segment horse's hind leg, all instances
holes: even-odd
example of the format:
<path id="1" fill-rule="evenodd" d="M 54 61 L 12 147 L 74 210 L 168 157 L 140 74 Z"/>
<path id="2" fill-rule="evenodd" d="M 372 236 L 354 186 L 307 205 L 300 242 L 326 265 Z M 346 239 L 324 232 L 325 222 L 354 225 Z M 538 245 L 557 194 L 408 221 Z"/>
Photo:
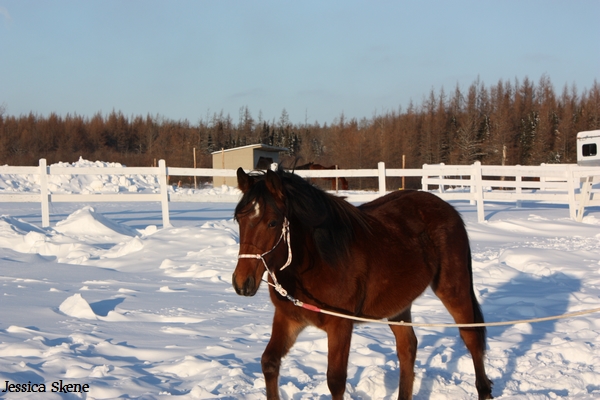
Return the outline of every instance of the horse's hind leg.
<path id="1" fill-rule="evenodd" d="M 446 291 L 441 287 L 434 288 L 434 291 L 443 303 L 458 324 L 465 323 L 483 323 L 484 319 L 478 302 L 472 288 L 469 283 L 469 286 L 464 285 L 463 290 L 457 290 L 454 288 L 450 291 Z M 476 378 L 475 384 L 477 389 L 480 400 L 493 398 L 491 393 L 492 389 L 492 383 L 488 378 L 485 371 L 484 362 L 486 346 L 486 327 L 475 327 L 473 328 L 459 328 L 461 337 L 472 357 Z M 466 282 L 470 282 L 469 278 Z"/>
<path id="2" fill-rule="evenodd" d="M 414 379 L 414 366 L 416 357 L 418 341 L 412 327 L 408 326 L 389 325 L 395 337 L 397 353 L 400 365 L 400 378 L 398 400 L 408 400 L 412 398 L 413 385 Z M 391 321 L 397 321 L 412 322 L 410 306 L 400 314 L 389 320 Z"/>
<path id="3" fill-rule="evenodd" d="M 461 328 L 459 329 L 461 337 L 472 356 L 476 377 L 476 386 L 480 400 L 489 399 L 493 398 L 491 393 L 492 389 L 492 383 L 488 378 L 485 372 L 484 362 L 485 352 L 485 338 L 486 332 L 485 328 Z"/>
<path id="4" fill-rule="evenodd" d="M 299 334 L 305 326 L 292 319 L 288 318 L 276 308 L 273 322 L 271 338 L 262 356 L 261 361 L 262 369 L 265 379 L 267 399 L 272 400 L 279 400 L 279 391 L 278 382 L 281 359 L 289 350 L 295 342 Z"/>

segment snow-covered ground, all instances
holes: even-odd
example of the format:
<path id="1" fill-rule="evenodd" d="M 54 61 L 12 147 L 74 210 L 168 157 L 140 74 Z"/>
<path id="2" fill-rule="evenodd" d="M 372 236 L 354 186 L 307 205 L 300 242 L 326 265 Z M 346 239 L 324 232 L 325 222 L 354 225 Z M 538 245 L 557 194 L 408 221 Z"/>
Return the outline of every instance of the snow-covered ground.
<path id="1" fill-rule="evenodd" d="M 170 203 L 172 227 L 162 229 L 159 203 L 51 204 L 51 228 L 41 228 L 39 203 L 0 203 L 0 398 L 60 399 L 65 398 L 116 398 L 263 399 L 265 391 L 259 360 L 270 334 L 272 310 L 264 284 L 255 298 L 238 297 L 230 284 L 238 250 L 238 229 L 232 218 L 234 203 Z M 475 287 L 487 321 L 503 321 L 548 316 L 600 307 L 600 208 L 588 208 L 582 224 L 570 220 L 567 205 L 526 204 L 520 209 L 511 204 L 486 204 L 487 223 L 478 224 L 475 207 L 465 202 L 453 202 L 466 221 L 473 250 Z M 488 328 L 487 372 L 495 384 L 493 393 L 499 399 L 600 399 L 600 313 L 539 323 Z M 472 364 L 455 328 L 416 328 L 419 341 L 414 399 L 476 399 Z M 396 397 L 398 367 L 392 334 L 386 326 L 367 324 L 356 326 L 352 344 L 346 397 L 353 399 L 392 399 Z M 329 399 L 326 383 L 326 338 L 319 330 L 307 329 L 282 364 L 280 387 L 283 399 Z M 112 192 L 152 190 L 154 183 L 144 177 L 79 177 L 55 183 L 57 191 L 73 194 L 113 186 Z M 428 291 L 412 307 L 416 322 L 452 322 L 442 304 Z M 0 176 L 0 193 L 34 191 L 35 183 L 16 176 Z M 47 394 L 3 392 L 9 384 L 40 389 L 43 382 Z M 72 394 L 51 392 L 61 387 L 88 391 Z M 223 193 L 223 189 L 204 188 L 204 193 Z"/>

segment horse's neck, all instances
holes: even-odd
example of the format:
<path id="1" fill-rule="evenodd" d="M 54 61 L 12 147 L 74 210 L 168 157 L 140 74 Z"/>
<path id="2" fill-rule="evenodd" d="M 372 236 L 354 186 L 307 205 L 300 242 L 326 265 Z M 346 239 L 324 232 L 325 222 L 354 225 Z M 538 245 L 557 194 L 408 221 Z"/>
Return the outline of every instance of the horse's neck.
<path id="1" fill-rule="evenodd" d="M 330 248 L 321 246 L 321 251 L 331 251 L 333 254 L 331 263 L 326 260 L 327 256 L 322 257 L 314 231 L 310 232 L 306 232 L 301 228 L 295 231 L 291 231 L 293 245 L 292 246 L 293 257 L 300 262 L 299 270 L 320 268 L 331 269 L 336 271 L 343 270 L 345 265 L 350 258 L 364 250 L 363 248 L 364 240 L 368 235 L 365 225 L 365 221 L 360 221 L 352 215 L 348 217 L 352 219 L 353 231 L 352 237 L 345 243 L 337 242 L 333 243 L 334 248 Z"/>

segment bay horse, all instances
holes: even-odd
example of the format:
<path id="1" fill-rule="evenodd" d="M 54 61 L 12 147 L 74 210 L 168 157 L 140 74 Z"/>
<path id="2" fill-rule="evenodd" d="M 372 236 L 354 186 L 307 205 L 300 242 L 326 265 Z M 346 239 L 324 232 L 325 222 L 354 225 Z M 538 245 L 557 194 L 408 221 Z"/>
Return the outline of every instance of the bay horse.
<path id="1" fill-rule="evenodd" d="M 327 180 L 331 182 L 331 190 L 335 190 L 339 189 L 344 190 L 348 190 L 349 188 L 348 182 L 346 178 L 342 177 L 336 178 L 312 178 L 315 179 L 320 179 Z M 316 164 L 313 162 L 309 162 L 309 163 L 299 166 L 294 167 L 294 170 L 333 170 L 337 169 L 335 165 L 333 166 L 326 167 L 320 164 Z M 335 183 L 337 178 L 337 184 Z"/>
<path id="2" fill-rule="evenodd" d="M 302 303 L 352 316 L 411 322 L 411 304 L 429 285 L 441 300 L 457 323 L 482 323 L 484 319 L 473 289 L 470 246 L 464 224 L 458 212 L 449 204 L 432 194 L 418 191 L 396 191 L 357 207 L 312 185 L 297 175 L 281 170 L 247 174 L 241 167 L 237 172 L 238 186 L 243 195 L 235 210 L 235 218 L 239 224 L 240 251 L 231 282 L 238 295 L 251 296 L 257 294 L 264 271 L 268 272 L 270 298 L 275 307 L 271 336 L 260 361 L 265 379 L 267 399 L 279 399 L 278 383 L 280 363 L 304 328 L 310 325 L 325 330 L 328 340 L 327 384 L 333 400 L 342 399 L 345 389 L 348 360 L 354 321 L 296 306 Z M 389 325 L 395 337 L 400 367 L 399 399 L 412 399 L 417 340 L 413 328 L 409 326 Z M 491 399 L 492 383 L 487 377 L 484 366 L 486 343 L 486 327 L 460 328 L 460 335 L 472 357 L 476 378 L 475 385 L 480 399 Z"/>

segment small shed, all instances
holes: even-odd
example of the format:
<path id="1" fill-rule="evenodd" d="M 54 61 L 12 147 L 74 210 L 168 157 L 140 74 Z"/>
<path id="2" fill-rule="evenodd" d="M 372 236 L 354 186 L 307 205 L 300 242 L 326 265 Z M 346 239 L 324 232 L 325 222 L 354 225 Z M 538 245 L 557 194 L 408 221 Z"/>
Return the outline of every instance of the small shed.
<path id="1" fill-rule="evenodd" d="M 262 169 L 267 169 L 273 163 L 279 163 L 279 153 L 289 150 L 286 148 L 266 145 L 264 144 L 254 144 L 245 146 L 217 151 L 212 153 L 213 169 L 236 169 L 241 167 L 247 170 Z M 233 177 L 221 177 L 215 176 L 213 179 L 213 185 L 217 187 L 222 185 L 237 186 L 237 178 Z"/>

